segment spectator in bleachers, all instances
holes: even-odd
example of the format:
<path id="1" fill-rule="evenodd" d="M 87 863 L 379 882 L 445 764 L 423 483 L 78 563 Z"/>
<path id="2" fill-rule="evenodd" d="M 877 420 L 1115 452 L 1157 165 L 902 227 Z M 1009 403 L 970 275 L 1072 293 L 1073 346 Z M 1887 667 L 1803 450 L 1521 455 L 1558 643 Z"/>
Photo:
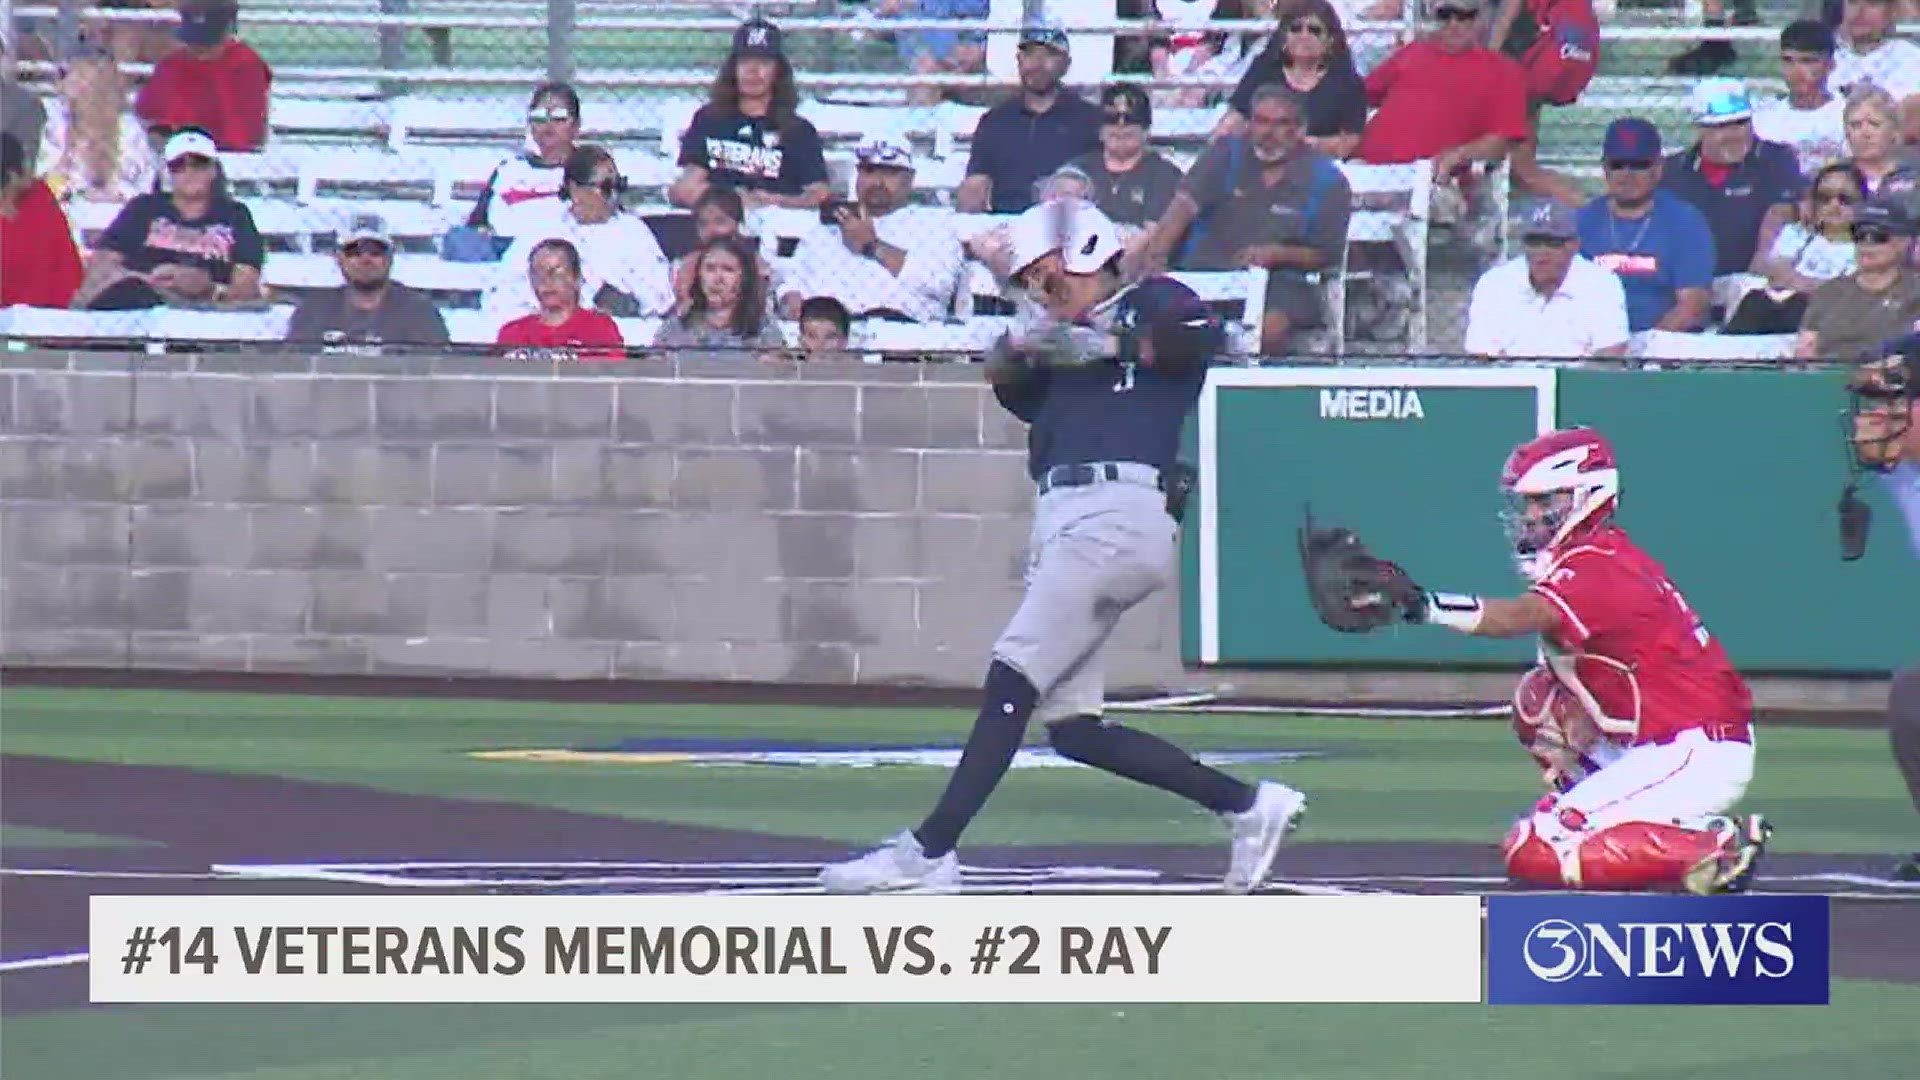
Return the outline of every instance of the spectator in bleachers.
<path id="1" fill-rule="evenodd" d="M 377 353 L 382 346 L 395 345 L 410 347 L 445 345 L 450 335 L 440 310 L 426 294 L 392 279 L 394 243 L 378 215 L 357 214 L 340 239 L 336 255 L 344 284 L 339 287 L 315 292 L 301 301 L 290 317 L 287 340 L 293 344 L 336 350 Z"/>
<path id="2" fill-rule="evenodd" d="M 0 71 L 0 131 L 15 138 L 22 147 L 29 161 L 39 161 L 44 127 L 47 121 L 46 111 L 38 95 L 15 80 L 10 71 Z M 0 59 L 8 55 L 0 46 Z"/>
<path id="3" fill-rule="evenodd" d="M 1816 289 L 1808 305 L 1794 352 L 1801 359 L 1852 360 L 1891 338 L 1907 333 L 1920 325 L 1920 273 L 1909 265 L 1916 221 L 1902 202 L 1876 197 L 1856 208 L 1852 229 L 1857 261 L 1854 273 L 1826 282 Z"/>
<path id="4" fill-rule="evenodd" d="M 1920 44 L 1896 37 L 1899 12 L 1895 0 L 1845 0 L 1832 84 L 1844 96 L 1860 83 L 1870 82 L 1890 93 L 1898 104 L 1899 129 L 1906 143 L 1920 144 Z"/>
<path id="5" fill-rule="evenodd" d="M 1676 74 L 1703 76 L 1721 71 L 1738 60 L 1738 54 L 1731 40 L 1726 38 L 1708 38 L 1668 61 L 1669 70 Z M 1729 18 L 1724 0 L 1702 0 L 1703 25 L 1708 28 L 1745 27 L 1757 25 L 1759 21 L 1754 0 L 1733 0 L 1733 15 Z"/>
<path id="6" fill-rule="evenodd" d="M 522 267 L 528 264 L 534 244 L 556 236 L 570 241 L 581 256 L 583 294 L 589 306 L 616 317 L 651 317 L 669 315 L 675 307 L 670 265 L 652 230 L 640 216 L 626 212 L 619 202 L 627 187 L 610 152 L 600 145 L 586 144 L 575 148 L 564 165 L 560 202 L 564 209 L 558 222 L 520 234 L 503 258 L 501 272 L 483 299 L 483 309 L 495 314 L 518 315 L 538 311 L 540 303 Z"/>
<path id="7" fill-rule="evenodd" d="M 1831 161 L 1845 156 L 1844 98 L 1830 90 L 1836 44 L 1832 31 L 1818 20 L 1800 20 L 1787 25 L 1780 37 L 1781 72 L 1788 89 L 1787 97 L 1758 103 L 1753 110 L 1753 127 L 1758 138 L 1792 147 L 1802 174 L 1809 177 Z"/>
<path id="8" fill-rule="evenodd" d="M 181 47 L 181 41 L 164 22 L 118 20 L 103 18 L 81 20 L 81 40 L 100 48 L 121 64 L 156 64 Z M 93 6 L 109 11 L 118 10 L 137 12 L 174 9 L 176 0 L 98 0 Z"/>
<path id="9" fill-rule="evenodd" d="M 1585 195 L 1574 179 L 1540 165 L 1537 154 L 1540 117 L 1546 105 L 1562 107 L 1573 105 L 1593 79 L 1600 56 L 1600 28 L 1590 0 L 1501 0 L 1488 38 L 1492 50 L 1507 52 L 1520 12 L 1525 9 L 1535 31 L 1532 40 L 1517 57 L 1525 72 L 1529 136 L 1512 147 L 1512 175 L 1516 186 L 1575 208 L 1585 202 Z"/>
<path id="10" fill-rule="evenodd" d="M 1060 83 L 1072 60 L 1067 35 L 1052 25 L 1030 24 L 1021 31 L 1017 59 L 1021 89 L 1017 95 L 989 109 L 979 120 L 972 140 L 965 178 L 955 193 L 956 208 L 964 213 L 1018 214 L 1036 203 L 1036 182 L 1073 159 L 1100 149 L 1101 110 Z"/>
<path id="11" fill-rule="evenodd" d="M 1856 87 L 1848 96 L 1843 113 L 1850 161 L 1865 176 L 1870 194 L 1907 199 L 1911 204 L 1920 196 L 1915 185 L 1920 182 L 1920 151 L 1901 145 L 1897 124 L 1897 105 L 1891 94 L 1876 85 Z M 1909 206 L 1919 212 L 1920 206 Z"/>
<path id="12" fill-rule="evenodd" d="M 1278 9 L 1279 28 L 1264 49 L 1258 54 L 1232 93 L 1228 109 L 1215 129 L 1215 136 L 1242 133 L 1254 90 L 1269 83 L 1281 83 L 1304 96 L 1307 113 L 1307 141 L 1314 148 L 1335 158 L 1348 159 L 1358 148 L 1367 123 L 1368 103 L 1366 86 L 1355 67 L 1340 17 L 1329 0 L 1285 0 Z"/>
<path id="13" fill-rule="evenodd" d="M 768 21 L 755 19 L 742 24 L 734 34 L 732 49 L 710 90 L 709 101 L 697 111 L 682 138 L 678 162 L 683 170 L 667 191 L 674 206 L 692 207 L 712 184 L 739 189 L 749 210 L 768 205 L 812 209 L 829 200 L 831 192 L 821 139 L 815 126 L 798 113 L 799 97 L 790 60 L 784 54 L 780 30 Z"/>
<path id="14" fill-rule="evenodd" d="M 1155 230 L 1148 257 L 1149 265 L 1163 264 L 1178 250 L 1172 264 L 1183 270 L 1231 270 L 1259 267 L 1270 271 L 1260 349 L 1267 356 L 1283 352 L 1293 331 L 1324 327 L 1326 312 L 1318 275 L 1337 272 L 1344 255 L 1351 212 L 1352 188 L 1335 160 L 1306 144 L 1302 96 L 1281 84 L 1267 84 L 1253 94 L 1247 134 L 1216 139 L 1197 160 Z"/>
<path id="15" fill-rule="evenodd" d="M 1691 103 L 1698 138 L 1692 146 L 1669 156 L 1662 171 L 1661 185 L 1701 210 L 1713 232 L 1716 257 L 1714 275 L 1745 273 L 1753 266 L 1756 252 L 1770 250 L 1781 228 L 1795 217 L 1805 185 L 1792 149 L 1757 137 L 1754 130 L 1751 103 L 1743 84 L 1737 79 L 1713 78 L 1696 84 Z"/>
<path id="16" fill-rule="evenodd" d="M 1690 333 L 1706 327 L 1715 265 L 1713 232 L 1704 215 L 1694 206 L 1660 185 L 1665 166 L 1658 129 L 1644 118 L 1628 117 L 1614 120 L 1605 131 L 1602 150 L 1606 193 L 1580 209 L 1578 220 L 1582 255 L 1619 276 L 1625 292 L 1630 331 L 1637 333 L 1654 329 Z"/>
<path id="17" fill-rule="evenodd" d="M 935 30 L 896 31 L 894 38 L 898 54 L 915 75 L 974 74 L 985 70 L 986 34 L 980 31 Z M 867 9 L 876 19 L 953 20 L 985 20 L 990 13 L 990 0 L 878 0 Z M 936 105 L 943 96 L 939 86 L 916 85 L 909 88 L 909 103 L 915 105 Z"/>
<path id="18" fill-rule="evenodd" d="M 1207 24 L 1216 20 L 1244 20 L 1257 17 L 1262 13 L 1255 10 L 1258 0 L 1152 0 L 1158 30 L 1148 40 L 1148 68 L 1157 79 L 1204 78 L 1227 78 L 1241 64 L 1250 46 L 1259 39 L 1254 35 L 1213 30 Z M 1204 87 L 1167 87 L 1154 90 L 1151 97 L 1163 108 L 1194 108 L 1206 105 L 1212 91 Z"/>
<path id="19" fill-rule="evenodd" d="M 207 131 L 222 152 L 257 152 L 267 141 L 271 71 L 259 54 L 244 42 L 232 37 L 238 9 L 233 0 L 183 0 L 177 36 L 184 46 L 162 58 L 135 100 L 134 112 L 145 123 L 169 132 L 192 126 Z"/>
<path id="20" fill-rule="evenodd" d="M 145 128 L 127 108 L 127 82 L 111 57 L 97 51 L 72 59 L 60 81 L 61 95 L 50 112 L 40 159 L 40 170 L 63 198 L 118 204 L 155 189 L 160 173 L 159 163 Z"/>
<path id="21" fill-rule="evenodd" d="M 1395 164 L 1431 159 L 1436 180 L 1451 178 L 1471 163 L 1503 161 L 1513 145 L 1528 138 L 1526 73 L 1519 63 L 1478 43 L 1477 26 L 1482 0 L 1434 0 L 1432 14 L 1440 26 L 1429 36 L 1400 48 L 1365 79 L 1368 101 L 1379 109 L 1366 125 L 1358 155 L 1370 164 Z"/>
<path id="22" fill-rule="evenodd" d="M 86 276 L 73 302 L 75 307 L 105 310 L 139 309 L 178 303 L 200 304 L 249 303 L 262 299 L 261 270 L 265 258 L 264 244 L 247 206 L 229 194 L 211 135 L 191 127 L 175 133 L 167 141 L 163 155 L 167 171 L 165 190 L 142 194 L 129 201 L 104 232 L 87 261 Z"/>
<path id="23" fill-rule="evenodd" d="M 845 306 L 831 297 L 819 296 L 810 298 L 803 303 L 798 316 L 802 353 L 809 359 L 843 359 L 847 357 L 851 328 L 851 316 Z"/>
<path id="24" fill-rule="evenodd" d="M 529 254 L 527 273 L 540 310 L 504 323 L 497 334 L 497 344 L 522 349 L 564 351 L 578 359 L 615 360 L 623 358 L 625 345 L 619 326 L 610 315 L 582 306 L 582 269 L 579 251 L 566 239 L 551 238 L 538 242 Z"/>
<path id="25" fill-rule="evenodd" d="M 823 210 L 822 224 L 803 236 L 793 254 L 791 274 L 779 285 L 783 314 L 796 318 L 805 299 L 831 295 L 858 317 L 922 322 L 941 321 L 951 310 L 953 294 L 961 279 L 964 256 L 950 210 L 939 207 L 910 205 L 915 175 L 915 162 L 905 137 L 879 134 L 857 146 L 856 199 L 850 203 L 833 203 Z"/>
<path id="26" fill-rule="evenodd" d="M 1109 86 L 1102 94 L 1101 150 L 1077 157 L 1069 165 L 1087 178 L 1087 198 L 1119 226 L 1124 240 L 1140 235 L 1164 214 L 1183 175 L 1181 169 L 1147 145 L 1153 119 L 1149 97 L 1135 86 Z"/>
<path id="27" fill-rule="evenodd" d="M 1581 255 L 1575 211 L 1556 200 L 1543 200 L 1530 210 L 1521 229 L 1526 254 L 1495 266 L 1480 277 L 1472 292 L 1463 347 L 1471 355 L 1489 358 L 1624 356 L 1629 337 L 1625 292 L 1618 276 Z"/>
<path id="28" fill-rule="evenodd" d="M 696 241 L 694 248 L 673 264 L 672 271 L 677 313 L 683 314 L 691 307 L 693 286 L 697 278 L 699 250 L 714 240 L 741 236 L 755 252 L 757 270 L 763 282 L 775 281 L 772 272 L 752 238 L 745 235 L 745 208 L 740 194 L 731 188 L 710 186 L 693 207 Z M 769 316 L 773 314 L 773 294 L 768 290 Z"/>
<path id="29" fill-rule="evenodd" d="M 564 209 L 559 197 L 564 182 L 565 164 L 573 152 L 581 129 L 581 101 L 577 90 L 568 83 L 549 82 L 536 88 L 529 102 L 527 149 L 500 162 L 493 170 L 466 221 L 443 237 L 442 257 L 456 262 L 489 262 L 501 259 L 516 238 L 525 235 L 546 235 L 559 223 Z"/>
<path id="30" fill-rule="evenodd" d="M 1754 271 L 1766 277 L 1768 286 L 1750 291 L 1739 300 L 1722 329 L 1729 334 L 1791 334 L 1799 329 L 1812 294 L 1821 284 L 1855 271 L 1856 251 L 1851 231 L 1855 210 L 1868 196 L 1865 178 L 1855 166 L 1836 161 L 1816 171 L 1800 219 L 1783 227 L 1771 251 L 1759 254 Z"/>
<path id="31" fill-rule="evenodd" d="M 67 308 L 82 279 L 82 261 L 72 234 L 71 224 L 46 182 L 33 174 L 22 143 L 11 133 L 0 134 L 0 308 L 18 305 L 48 308 Z"/>
<path id="32" fill-rule="evenodd" d="M 767 285 L 760 277 L 755 250 L 740 236 L 707 242 L 696 254 L 696 277 L 687 311 L 662 323 L 653 343 L 657 347 L 694 351 L 675 354 L 682 357 L 704 358 L 735 356 L 745 349 L 784 350 L 786 340 L 768 313 L 765 297 Z"/>

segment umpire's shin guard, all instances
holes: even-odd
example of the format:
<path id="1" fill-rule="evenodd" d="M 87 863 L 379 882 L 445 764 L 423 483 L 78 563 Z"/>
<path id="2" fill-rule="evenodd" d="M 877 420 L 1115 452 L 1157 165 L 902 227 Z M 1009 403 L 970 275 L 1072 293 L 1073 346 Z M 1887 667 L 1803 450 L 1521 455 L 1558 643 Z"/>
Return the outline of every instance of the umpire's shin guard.
<path id="1" fill-rule="evenodd" d="M 997 658 L 990 667 L 983 689 L 984 700 L 960 759 L 938 803 L 915 833 L 927 858 L 939 858 L 954 848 L 965 828 L 985 803 L 1010 766 L 1020 746 L 1039 693 L 1026 676 Z"/>
<path id="2" fill-rule="evenodd" d="M 1117 725 L 1107 725 L 1095 717 L 1082 715 L 1047 724 L 1051 746 L 1064 757 L 1180 796 L 1216 813 L 1241 813 L 1252 807 L 1257 791 L 1250 785 L 1204 765 L 1172 743 L 1151 734 Z"/>

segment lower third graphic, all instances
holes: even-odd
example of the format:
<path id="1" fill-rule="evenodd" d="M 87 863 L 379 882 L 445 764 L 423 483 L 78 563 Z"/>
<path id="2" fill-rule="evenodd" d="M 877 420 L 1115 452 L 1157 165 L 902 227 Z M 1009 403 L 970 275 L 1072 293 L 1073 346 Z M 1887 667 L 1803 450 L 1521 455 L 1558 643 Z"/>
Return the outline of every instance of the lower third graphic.
<path id="1" fill-rule="evenodd" d="M 1645 896 L 1545 895 L 1488 898 L 1488 1001 L 1497 1004 L 1828 1004 L 1830 989 L 1828 898 L 1821 896 Z"/>

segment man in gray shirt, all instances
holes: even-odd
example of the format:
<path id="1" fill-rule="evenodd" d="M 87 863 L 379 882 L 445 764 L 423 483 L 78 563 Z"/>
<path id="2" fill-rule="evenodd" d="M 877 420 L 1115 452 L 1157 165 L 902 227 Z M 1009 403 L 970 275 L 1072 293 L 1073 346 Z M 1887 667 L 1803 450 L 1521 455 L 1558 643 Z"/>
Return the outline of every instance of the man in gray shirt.
<path id="1" fill-rule="evenodd" d="M 394 245 L 381 220 L 374 215 L 358 215 L 340 241 L 337 257 L 346 285 L 312 295 L 300 303 L 290 318 L 287 340 L 293 344 L 324 346 L 326 351 L 379 352 L 384 345 L 408 348 L 443 346 L 449 342 L 449 333 L 440 311 L 426 295 L 391 279 Z"/>
<path id="2" fill-rule="evenodd" d="M 1346 245 L 1352 198 L 1351 186 L 1335 161 L 1307 145 L 1301 96 L 1280 84 L 1269 84 L 1253 94 L 1246 134 L 1218 138 L 1191 168 L 1157 227 L 1146 254 L 1149 267 L 1166 263 L 1183 270 L 1214 271 L 1261 267 L 1270 271 L 1260 347 L 1263 356 L 1282 355 L 1294 330 L 1325 326 L 1326 313 L 1320 276 L 1339 272 Z"/>

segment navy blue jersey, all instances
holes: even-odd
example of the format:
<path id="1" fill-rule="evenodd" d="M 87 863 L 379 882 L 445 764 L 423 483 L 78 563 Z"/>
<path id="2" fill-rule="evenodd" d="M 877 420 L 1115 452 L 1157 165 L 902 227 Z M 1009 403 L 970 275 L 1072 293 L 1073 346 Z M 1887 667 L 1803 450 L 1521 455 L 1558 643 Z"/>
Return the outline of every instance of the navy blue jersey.
<path id="1" fill-rule="evenodd" d="M 1169 277 L 1148 277 L 1093 310 L 1077 331 L 1091 331 L 1086 340 L 1106 340 L 1108 354 L 1079 365 L 1034 366 L 1023 379 L 994 387 L 1001 405 L 1030 425 L 1028 471 L 1036 480 L 1054 466 L 1099 462 L 1136 462 L 1165 470 L 1176 462 L 1184 423 L 1197 401 L 1222 337 L 1219 321 L 1190 289 Z M 1152 363 L 1143 362 L 1142 341 L 1152 341 Z"/>

